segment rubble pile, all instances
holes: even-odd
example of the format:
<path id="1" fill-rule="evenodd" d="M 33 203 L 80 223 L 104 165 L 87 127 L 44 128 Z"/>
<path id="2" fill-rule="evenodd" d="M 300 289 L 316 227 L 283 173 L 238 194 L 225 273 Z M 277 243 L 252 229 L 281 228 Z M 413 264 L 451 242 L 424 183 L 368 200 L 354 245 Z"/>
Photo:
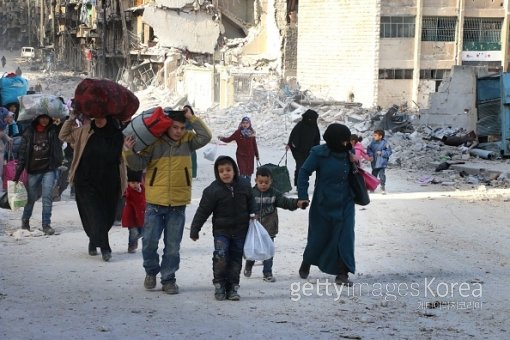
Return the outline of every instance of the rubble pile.
<path id="1" fill-rule="evenodd" d="M 302 113 L 309 108 L 319 112 L 319 127 L 322 133 L 329 124 L 336 122 L 347 125 L 352 132 L 363 138 L 362 144 L 366 147 L 372 138 L 373 131 L 389 124 L 383 120 L 388 114 L 375 109 L 366 109 L 355 103 L 326 103 L 311 105 L 302 100 L 298 103 L 280 97 L 272 90 L 263 90 L 259 89 L 254 97 L 250 100 L 226 109 L 211 108 L 206 113 L 206 118 L 214 133 L 220 135 L 229 135 L 237 129 L 242 117 L 249 116 L 257 133 L 257 139 L 260 144 L 273 147 L 283 147 L 286 143 L 291 130 Z M 391 144 L 393 153 L 389 161 L 389 166 L 409 170 L 413 175 L 411 179 L 422 185 L 440 184 L 446 186 L 460 187 L 464 185 L 484 185 L 496 187 L 509 187 L 508 173 L 485 173 L 469 174 L 465 172 L 448 169 L 435 172 L 437 165 L 445 162 L 449 164 L 470 163 L 480 158 L 471 155 L 469 147 L 464 145 L 454 146 L 446 145 L 439 136 L 450 136 L 466 133 L 460 129 L 433 129 L 428 126 L 421 124 L 418 116 L 407 112 L 397 116 L 398 124 L 393 124 L 393 131 L 386 129 L 386 138 Z M 509 162 L 504 160 L 487 160 L 487 162 Z"/>

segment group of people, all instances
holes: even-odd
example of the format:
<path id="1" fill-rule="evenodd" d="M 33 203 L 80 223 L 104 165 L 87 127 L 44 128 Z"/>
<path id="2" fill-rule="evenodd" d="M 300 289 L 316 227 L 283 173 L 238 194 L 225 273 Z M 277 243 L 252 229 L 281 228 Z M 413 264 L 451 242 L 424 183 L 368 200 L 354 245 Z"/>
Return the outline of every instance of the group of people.
<path id="1" fill-rule="evenodd" d="M 103 261 L 110 261 L 112 254 L 108 234 L 115 220 L 117 202 L 123 194 L 126 199 L 121 223 L 129 229 L 128 252 L 134 253 L 142 236 L 142 253 L 145 272 L 144 288 L 155 289 L 158 273 L 164 293 L 176 294 L 180 291 L 175 277 L 180 264 L 180 246 L 184 230 L 186 206 L 191 203 L 192 169 L 192 154 L 198 149 L 208 144 L 212 137 L 210 130 L 188 105 L 170 115 L 174 124 L 153 144 L 138 152 L 133 151 L 136 138 L 122 134 L 123 125 L 111 116 L 91 119 L 79 119 L 79 112 L 71 111 L 69 118 L 61 125 L 54 124 L 48 115 L 38 116 L 23 134 L 15 181 L 19 180 L 22 170 L 28 170 L 28 201 L 22 216 L 22 228 L 30 229 L 29 222 L 35 201 L 42 196 L 42 230 L 50 236 L 55 230 L 51 227 L 52 187 L 63 159 L 62 143 L 66 142 L 74 150 L 69 167 L 69 180 L 74 186 L 77 207 L 84 230 L 88 237 L 88 255 L 97 256 L 99 247 Z M 190 238 L 194 241 L 199 240 L 201 228 L 212 214 L 214 249 L 212 258 L 214 295 L 217 300 L 239 300 L 239 285 L 242 268 L 243 247 L 250 220 L 258 219 L 274 241 L 279 230 L 277 208 L 291 210 L 306 209 L 310 203 L 308 238 L 299 272 L 300 277 L 307 278 L 312 265 L 317 265 L 322 272 L 335 275 L 337 284 L 352 285 L 347 274 L 355 272 L 354 247 L 354 206 L 353 195 L 347 179 L 353 163 L 365 159 L 371 161 L 374 174 L 379 176 L 384 191 L 385 179 L 384 170 L 392 150 L 384 138 L 384 131 L 374 131 L 374 139 L 365 152 L 358 138 L 343 124 L 330 124 L 323 135 L 325 144 L 321 145 L 316 111 L 308 110 L 290 134 L 288 145 L 296 161 L 294 183 L 297 188 L 297 198 L 288 198 L 273 187 L 271 171 L 263 166 L 256 168 L 255 185 L 251 187 L 251 177 L 255 171 L 254 162 L 259 159 L 255 131 L 248 116 L 241 119 L 238 129 L 229 137 L 218 137 L 223 142 L 237 141 L 236 161 L 229 156 L 219 156 L 214 163 L 214 180 L 203 192 L 199 205 L 191 223 Z M 263 261 L 263 281 L 274 282 L 273 258 Z M 309 179 L 315 171 L 316 178 L 312 201 L 308 196 Z M 244 265 L 244 277 L 251 277 L 254 261 L 247 260 Z M 159 241 L 163 235 L 164 244 L 161 260 L 158 253 Z"/>

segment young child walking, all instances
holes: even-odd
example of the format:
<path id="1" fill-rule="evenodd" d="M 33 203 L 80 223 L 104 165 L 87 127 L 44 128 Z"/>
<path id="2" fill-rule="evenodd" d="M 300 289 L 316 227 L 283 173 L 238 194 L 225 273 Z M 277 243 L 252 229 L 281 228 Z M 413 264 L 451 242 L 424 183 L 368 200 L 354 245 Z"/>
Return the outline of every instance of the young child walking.
<path id="1" fill-rule="evenodd" d="M 373 135 L 373 139 L 367 148 L 367 153 L 370 158 L 372 170 L 372 175 L 379 177 L 381 186 L 381 190 L 384 195 L 386 193 L 385 189 L 386 179 L 385 170 L 387 166 L 389 158 L 392 153 L 391 147 L 388 142 L 384 139 L 385 135 L 385 131 L 380 129 L 374 131 Z"/>
<path id="2" fill-rule="evenodd" d="M 367 153 L 365 149 L 361 143 L 363 139 L 362 137 L 352 133 L 351 137 L 351 141 L 352 148 L 351 152 L 353 153 L 358 166 L 359 166 L 362 160 L 370 160 L 370 158 Z"/>
<path id="3" fill-rule="evenodd" d="M 280 192 L 276 189 L 272 187 L 272 175 L 270 169 L 263 167 L 257 169 L 255 181 L 256 185 L 252 188 L 256 206 L 256 215 L 258 219 L 268 232 L 273 242 L 278 232 L 278 227 L 279 221 L 277 212 L 277 208 L 280 208 L 293 211 L 298 208 L 298 199 L 287 198 Z M 267 282 L 276 282 L 272 272 L 273 257 L 263 261 L 263 280 Z M 251 260 L 246 260 L 244 272 L 244 276 L 250 277 L 252 273 L 252 268 L 255 262 Z M 307 208 L 301 204 L 301 208 Z"/>
<path id="4" fill-rule="evenodd" d="M 251 182 L 251 177 L 254 171 L 254 157 L 258 162 L 259 156 L 256 139 L 256 135 L 255 131 L 252 127 L 251 121 L 249 117 L 243 117 L 237 130 L 229 137 L 218 136 L 219 140 L 226 143 L 233 141 L 237 143 L 236 157 L 239 168 L 240 176 L 246 178 Z"/>
<path id="5" fill-rule="evenodd" d="M 191 225 L 190 238 L 194 241 L 199 240 L 199 233 L 203 225 L 212 213 L 212 224 L 214 240 L 213 265 L 213 282 L 215 289 L 215 298 L 220 301 L 226 299 L 236 301 L 240 299 L 238 292 L 244 244 L 249 224 L 250 218 L 255 218 L 255 203 L 250 184 L 244 179 L 240 178 L 236 163 L 230 156 L 219 156 L 215 162 L 214 169 L 216 179 L 205 189 Z"/>
<path id="6" fill-rule="evenodd" d="M 142 183 L 142 171 L 134 171 L 128 168 L 127 170 L 128 186 L 124 195 L 125 199 L 125 204 L 122 213 L 122 226 L 129 229 L 128 246 L 128 253 L 135 253 L 138 246 L 138 239 L 142 237 L 145 209 L 146 206 L 144 185 Z"/>

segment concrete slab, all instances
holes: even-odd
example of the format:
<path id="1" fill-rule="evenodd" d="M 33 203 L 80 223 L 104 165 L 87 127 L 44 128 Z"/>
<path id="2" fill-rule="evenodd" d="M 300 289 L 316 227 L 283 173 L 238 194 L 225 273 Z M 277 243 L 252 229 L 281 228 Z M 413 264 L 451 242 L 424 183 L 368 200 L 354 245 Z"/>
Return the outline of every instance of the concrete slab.
<path id="1" fill-rule="evenodd" d="M 213 21 L 209 14 L 202 12 L 184 13 L 166 9 L 150 6 L 145 8 L 143 16 L 143 22 L 151 26 L 154 30 L 155 35 L 159 38 L 160 45 L 164 47 L 173 47 L 181 49 L 186 49 L 192 52 L 201 53 L 208 53 L 212 54 L 214 52 L 221 29 L 220 23 Z"/>
<path id="2" fill-rule="evenodd" d="M 157 7 L 164 7 L 176 9 L 180 9 L 183 8 L 187 6 L 192 6 L 194 2 L 194 0 L 156 0 L 155 3 Z"/>

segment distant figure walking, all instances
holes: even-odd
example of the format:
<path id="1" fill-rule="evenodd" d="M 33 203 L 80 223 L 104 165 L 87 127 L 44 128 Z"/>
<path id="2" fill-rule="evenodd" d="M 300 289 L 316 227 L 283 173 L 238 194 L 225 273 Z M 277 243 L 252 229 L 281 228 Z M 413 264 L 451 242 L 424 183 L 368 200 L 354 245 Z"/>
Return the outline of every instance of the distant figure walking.
<path id="1" fill-rule="evenodd" d="M 15 72 L 17 76 L 21 76 L 22 75 L 22 71 L 19 66 L 18 66 Z"/>
<path id="2" fill-rule="evenodd" d="M 2 67 L 5 67 L 6 63 L 6 59 L 5 56 L 2 56 L 1 61 L 2 63 Z"/>

